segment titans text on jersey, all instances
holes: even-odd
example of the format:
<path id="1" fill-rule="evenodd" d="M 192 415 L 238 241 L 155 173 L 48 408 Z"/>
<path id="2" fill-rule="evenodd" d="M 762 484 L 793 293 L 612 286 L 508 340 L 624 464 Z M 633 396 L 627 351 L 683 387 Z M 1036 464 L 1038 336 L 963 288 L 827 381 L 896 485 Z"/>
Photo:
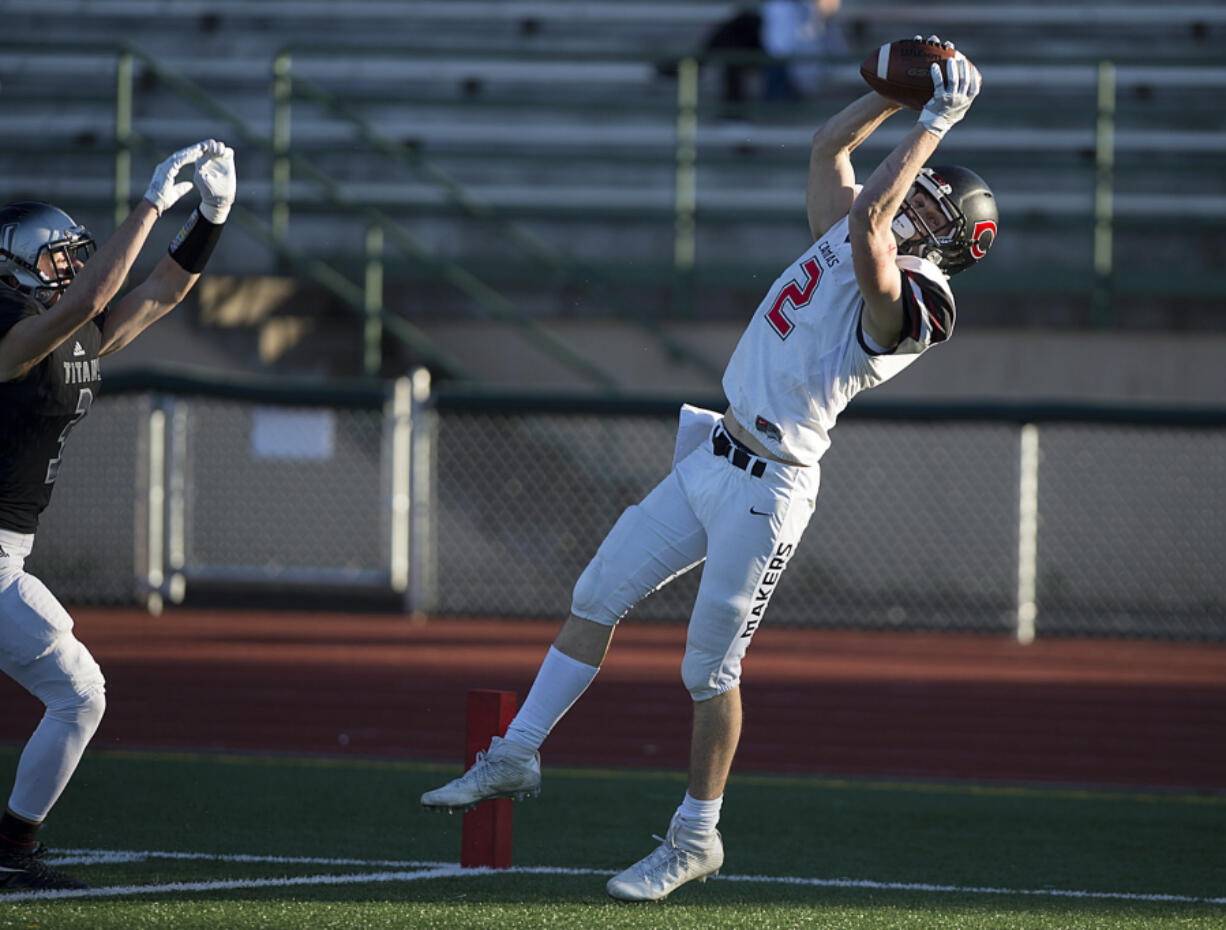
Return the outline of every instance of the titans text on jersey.
<path id="1" fill-rule="evenodd" d="M 98 358 L 78 361 L 63 361 L 63 381 L 68 385 L 100 381 L 100 370 Z"/>

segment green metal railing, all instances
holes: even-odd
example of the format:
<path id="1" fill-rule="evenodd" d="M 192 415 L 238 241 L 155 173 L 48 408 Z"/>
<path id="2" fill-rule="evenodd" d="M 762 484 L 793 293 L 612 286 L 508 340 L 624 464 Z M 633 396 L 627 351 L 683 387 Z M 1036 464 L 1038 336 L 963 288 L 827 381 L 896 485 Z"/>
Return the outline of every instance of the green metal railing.
<path id="1" fill-rule="evenodd" d="M 1087 269 L 1077 274 L 1054 272 L 1043 282 L 1026 281 L 1027 291 L 1037 287 L 1082 289 L 1093 297 L 1094 318 L 1100 326 L 1112 325 L 1112 296 L 1122 287 L 1114 256 L 1115 229 L 1136 220 L 1116 214 L 1114 189 L 1118 176 L 1116 153 L 1117 101 L 1117 70 L 1113 62 L 1055 57 L 1044 59 L 1044 66 L 1084 66 L 1086 95 L 1084 118 L 1062 96 L 1056 104 L 1037 97 L 1018 118 L 1019 125 L 1032 125 L 1039 131 L 1056 126 L 1093 127 L 1090 160 L 1067 169 L 1086 173 L 1093 208 L 1086 218 L 1086 235 L 1092 257 Z M 757 53 L 723 52 L 688 56 L 672 64 L 676 74 L 674 98 L 670 106 L 676 129 L 670 153 L 626 155 L 626 159 L 661 164 L 670 159 L 675 169 L 672 215 L 673 244 L 670 274 L 675 290 L 675 305 L 682 317 L 692 302 L 696 281 L 713 270 L 697 254 L 698 224 L 723 221 L 719 209 L 699 206 L 696 181 L 700 162 L 707 165 L 732 162 L 732 155 L 699 149 L 699 122 L 711 115 L 713 103 L 699 96 L 699 73 L 703 67 L 729 64 L 758 65 L 777 60 Z M 379 150 L 407 163 L 411 158 L 423 177 L 443 190 L 451 207 L 460 214 L 517 229 L 504 212 L 483 204 L 415 152 L 407 154 L 404 146 L 384 139 L 373 143 Z M 516 113 L 526 106 L 572 116 L 591 107 L 590 101 L 533 97 L 530 104 L 521 99 L 456 100 L 407 95 L 375 89 L 369 100 L 427 106 L 482 107 Z M 374 47 L 361 50 L 368 57 L 391 55 L 506 62 L 547 62 L 566 60 L 568 56 L 522 50 L 403 47 L 392 49 Z M 288 107 L 290 99 L 308 99 L 355 126 L 364 125 L 356 111 L 369 101 L 367 92 L 343 99 L 297 74 L 293 90 L 279 88 L 275 95 L 279 106 Z M 278 56 L 277 79 L 289 73 L 291 56 L 303 53 L 329 60 L 348 53 L 336 47 L 295 46 Z M 663 115 L 660 100 L 627 102 L 610 101 L 610 111 Z M 785 108 L 757 102 L 744 106 L 741 116 L 783 118 Z M 1159 56 L 1145 63 L 1179 68 L 1217 67 L 1211 60 L 1163 59 Z M 736 217 L 743 221 L 777 218 L 778 211 L 737 207 Z M 602 62 L 657 64 L 646 56 L 608 54 L 599 56 Z M 568 215 L 565 208 L 518 209 L 516 218 Z M 579 268 L 566 257 L 553 255 L 545 263 L 554 270 Z M 663 211 L 641 211 L 622 220 L 651 218 L 664 222 Z M 1129 292 L 1138 291 L 1136 269 L 1124 269 Z M 764 171 L 780 161 L 760 152 L 755 159 Z M 634 320 L 635 315 L 598 295 L 620 315 Z M 583 281 L 599 281 L 600 271 L 571 278 Z M 526 250 L 538 260 L 541 256 L 538 241 Z M 601 159 L 601 155 L 567 154 L 563 157 Z M 1189 286 L 1204 292 L 1206 285 L 1188 279 Z M 1014 224 L 1030 221 L 1024 215 L 1010 217 Z M 373 141 L 367 128 L 358 132 L 367 142 Z M 1019 157 L 1035 159 L 1035 153 L 1027 149 Z M 532 152 L 531 158 L 548 158 L 548 153 Z M 1182 222 L 1173 208 L 1169 222 Z M 465 152 L 448 152 L 448 157 L 465 157 Z M 855 62 L 839 63 L 854 70 Z"/>
<path id="2" fill-rule="evenodd" d="M 526 255 L 535 265 L 612 310 L 618 317 L 631 322 L 652 336 L 672 360 L 688 364 L 717 384 L 721 370 L 664 331 L 658 321 L 627 305 L 610 290 L 598 272 L 551 246 L 520 224 L 506 219 L 443 170 L 376 130 L 354 109 L 310 79 L 292 75 L 293 49 L 279 51 L 274 64 L 274 145 L 279 154 L 274 169 L 274 216 L 288 217 L 288 186 L 290 173 L 291 111 L 293 100 L 306 100 L 320 107 L 331 116 L 352 126 L 369 149 L 397 164 L 409 167 L 419 176 L 442 191 L 448 202 L 464 215 L 492 225 L 507 243 Z M 692 139 L 688 147 L 688 163 L 682 168 L 683 148 L 678 147 L 678 190 L 688 189 L 687 204 L 678 206 L 678 273 L 693 270 L 694 191 L 693 174 L 694 151 Z M 469 296 L 481 295 L 499 318 L 522 326 L 527 324 L 503 297 L 483 289 L 472 275 L 455 265 L 444 265 L 441 276 Z M 418 246 L 412 246 L 413 256 L 420 259 L 426 253 Z M 690 133 L 695 122 L 692 105 L 689 109 Z M 689 254 L 688 262 L 682 262 L 682 254 Z M 695 72 L 693 96 L 697 98 Z M 397 237 L 407 236 L 400 227 Z M 683 212 L 688 226 L 683 230 Z"/>
<path id="3" fill-rule="evenodd" d="M 362 286 L 346 285 L 344 275 L 312 262 L 308 273 L 363 318 L 364 366 L 368 374 L 377 370 L 381 341 L 388 332 L 453 377 L 474 378 L 401 317 L 385 312 L 382 290 L 389 251 L 412 260 L 406 270 L 422 270 L 471 298 L 482 313 L 513 326 L 521 335 L 601 391 L 618 391 L 618 380 L 516 307 L 506 296 L 457 261 L 438 258 L 382 208 L 356 201 L 303 154 L 309 147 L 293 144 L 292 117 L 294 101 L 306 101 L 356 130 L 357 151 L 380 156 L 407 167 L 443 194 L 444 210 L 490 225 L 539 269 L 577 289 L 648 332 L 673 360 L 692 367 L 713 384 L 718 383 L 718 368 L 674 338 L 656 320 L 627 305 L 605 281 L 612 269 L 580 262 L 527 231 L 520 220 L 532 215 L 564 217 L 568 211 L 555 207 L 509 214 L 488 204 L 420 153 L 380 133 L 349 101 L 294 70 L 295 55 L 301 52 L 328 57 L 381 54 L 392 50 L 297 47 L 283 48 L 271 65 L 272 134 L 268 139 L 198 86 L 163 67 L 150 56 L 132 47 L 119 51 L 116 72 L 114 193 L 116 219 L 125 214 L 132 195 L 130 180 L 132 151 L 145 148 L 133 131 L 134 61 L 139 61 L 159 81 L 204 112 L 226 121 L 242 141 L 270 156 L 272 192 L 268 223 L 256 234 L 285 262 L 298 268 L 303 263 L 284 249 L 291 213 L 290 177 L 309 179 L 329 208 L 363 221 Z M 699 126 L 712 104 L 699 95 L 700 68 L 729 62 L 757 64 L 772 60 L 756 54 L 724 53 L 685 57 L 677 62 L 674 99 L 618 104 L 628 112 L 672 113 L 675 130 L 671 151 L 630 156 L 645 163 L 673 163 L 672 259 L 635 272 L 671 282 L 680 317 L 692 303 L 698 282 L 737 277 L 732 272 L 701 262 L 696 243 L 699 224 L 725 221 L 719 210 L 700 207 L 697 195 L 698 165 L 734 162 L 732 154 L 699 150 Z M 1118 214 L 1114 192 L 1122 167 L 1117 163 L 1118 73 L 1113 62 L 1098 62 L 1093 95 L 1094 144 L 1089 172 L 1094 195 L 1086 233 L 1092 240 L 1090 269 L 1054 271 L 1042 282 L 1026 281 L 1026 289 L 1082 289 L 1092 296 L 1094 322 L 1103 327 L 1113 325 L 1113 297 L 1123 286 L 1133 293 L 1146 288 L 1135 269 L 1115 267 L 1115 233 L 1121 224 L 1136 221 Z M 394 50 L 401 55 L 478 55 L 491 60 L 557 60 L 549 54 L 497 49 L 440 50 L 405 47 Z M 1153 293 L 1171 289 L 1201 293 L 1207 287 L 1195 273 L 1164 281 Z M 533 107 L 566 111 L 591 106 L 579 100 L 533 100 Z M 739 220 L 775 218 L 769 209 L 737 209 Z M 500 271 L 496 262 L 485 267 L 485 273 L 521 273 L 511 258 Z M 601 60 L 652 63 L 646 56 L 601 55 Z M 482 105 L 524 107 L 523 100 L 482 101 Z M 766 153 L 760 160 L 763 171 L 780 161 Z M 656 222 L 668 215 L 667 208 L 648 217 Z M 982 289 L 985 281 L 969 281 L 970 290 Z M 1065 124 L 1079 117 L 1060 113 Z M 1084 59 L 1056 63 L 1088 65 Z M 256 224 L 254 214 L 246 214 L 245 223 Z"/>
<path id="4" fill-rule="evenodd" d="M 301 257 L 287 248 L 283 238 L 266 224 L 250 210 L 237 203 L 231 213 L 238 224 L 274 251 L 278 259 L 327 289 L 347 307 L 365 317 L 367 333 L 376 327 L 380 338 L 385 330 L 448 376 L 462 380 L 481 380 L 457 359 L 439 348 L 418 328 L 402 317 L 385 312 L 382 306 L 381 277 L 369 276 L 365 288 L 359 288 L 323 260 Z M 135 48 L 120 50 L 116 72 L 116 155 L 114 213 L 117 226 L 126 217 L 131 205 L 130 169 L 133 150 L 147 150 L 147 144 L 134 133 L 131 120 L 133 92 L 133 61 L 138 60 L 183 98 L 203 111 L 228 123 L 245 144 L 268 148 L 271 144 L 239 117 L 191 82 L 163 68 L 151 57 Z M 377 374 L 377 369 L 364 371 L 369 377 Z M 370 349 L 368 345 L 365 358 L 370 361 Z"/>
<path id="5" fill-rule="evenodd" d="M 307 159 L 289 151 L 288 109 L 282 109 L 281 93 L 288 90 L 288 73 L 276 75 L 274 97 L 279 103 L 272 139 L 264 138 L 245 121 L 193 83 L 168 70 L 142 51 L 130 48 L 120 52 L 117 68 L 115 217 L 118 223 L 125 217 L 131 200 L 130 171 L 132 149 L 145 147 L 132 131 L 133 59 L 137 59 L 171 89 L 204 112 L 229 124 L 244 143 L 273 155 L 274 199 L 271 224 L 265 225 L 250 210 L 235 209 L 242 225 L 273 249 L 278 258 L 319 283 L 364 318 L 364 373 L 377 376 L 382 334 L 385 330 L 451 377 L 476 382 L 481 378 L 451 355 L 440 349 L 419 329 L 400 316 L 386 311 L 382 300 L 384 236 L 413 260 L 434 262 L 446 280 L 474 300 L 493 317 L 513 325 L 535 345 L 602 390 L 617 393 L 618 380 L 587 359 L 539 323 L 515 309 L 511 301 L 460 266 L 435 258 L 399 223 L 377 208 L 352 202 L 336 183 Z M 313 181 L 329 204 L 367 223 L 365 286 L 359 289 L 321 259 L 302 259 L 286 247 L 286 236 L 289 214 L 287 195 L 291 170 Z"/>

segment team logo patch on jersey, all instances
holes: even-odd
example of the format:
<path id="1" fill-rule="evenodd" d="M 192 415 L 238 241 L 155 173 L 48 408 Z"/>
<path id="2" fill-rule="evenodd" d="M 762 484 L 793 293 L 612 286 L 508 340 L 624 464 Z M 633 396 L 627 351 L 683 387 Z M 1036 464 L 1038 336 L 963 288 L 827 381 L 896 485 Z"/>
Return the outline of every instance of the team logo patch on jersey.
<path id="1" fill-rule="evenodd" d="M 755 418 L 755 429 L 764 435 L 778 442 L 782 441 L 782 432 L 780 428 L 760 415 Z"/>

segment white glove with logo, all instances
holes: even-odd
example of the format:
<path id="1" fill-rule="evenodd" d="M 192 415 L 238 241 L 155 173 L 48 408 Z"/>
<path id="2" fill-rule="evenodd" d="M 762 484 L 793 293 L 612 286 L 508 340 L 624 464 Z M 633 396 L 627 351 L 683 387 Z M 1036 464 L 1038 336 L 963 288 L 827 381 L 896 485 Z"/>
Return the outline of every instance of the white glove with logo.
<path id="1" fill-rule="evenodd" d="M 946 77 L 942 77 L 940 65 L 933 63 L 931 69 L 934 92 L 932 98 L 925 104 L 918 121 L 928 131 L 942 139 L 948 130 L 965 116 L 980 89 L 981 79 L 979 71 L 959 52 L 955 57 L 946 60 Z M 945 43 L 949 48 L 953 46 L 949 43 Z"/>
<path id="2" fill-rule="evenodd" d="M 156 167 L 152 179 L 144 196 L 155 208 L 160 216 L 177 201 L 193 189 L 193 185 L 191 181 L 176 182 L 176 176 L 184 166 L 196 162 L 205 155 L 210 145 L 222 147 L 220 143 L 209 140 L 177 151 Z"/>
<path id="3" fill-rule="evenodd" d="M 209 145 L 216 147 L 207 150 L 204 158 L 197 162 L 193 180 L 201 193 L 200 211 L 205 220 L 216 225 L 224 223 L 236 198 L 236 176 L 233 150 L 222 143 L 210 140 Z"/>

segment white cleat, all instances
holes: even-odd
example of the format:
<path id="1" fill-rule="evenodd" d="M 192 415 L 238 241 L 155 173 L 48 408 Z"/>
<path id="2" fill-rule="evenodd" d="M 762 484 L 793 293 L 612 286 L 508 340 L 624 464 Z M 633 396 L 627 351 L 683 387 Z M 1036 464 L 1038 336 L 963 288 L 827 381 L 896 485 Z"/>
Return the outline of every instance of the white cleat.
<path id="1" fill-rule="evenodd" d="M 679 823 L 678 817 L 674 815 L 665 838 L 653 837 L 662 843 L 655 851 L 608 881 L 606 888 L 612 898 L 627 901 L 650 901 L 661 900 L 681 885 L 694 880 L 705 882 L 708 876 L 717 875 L 724 861 L 722 840 L 718 831 L 708 836 L 692 832 Z"/>
<path id="2" fill-rule="evenodd" d="M 437 789 L 424 793 L 421 797 L 421 805 L 428 809 L 452 812 L 456 810 L 469 810 L 482 801 L 501 798 L 526 799 L 539 795 L 541 783 L 539 753 L 527 747 L 495 736 L 487 751 L 477 753 L 476 762 L 460 777 Z"/>

